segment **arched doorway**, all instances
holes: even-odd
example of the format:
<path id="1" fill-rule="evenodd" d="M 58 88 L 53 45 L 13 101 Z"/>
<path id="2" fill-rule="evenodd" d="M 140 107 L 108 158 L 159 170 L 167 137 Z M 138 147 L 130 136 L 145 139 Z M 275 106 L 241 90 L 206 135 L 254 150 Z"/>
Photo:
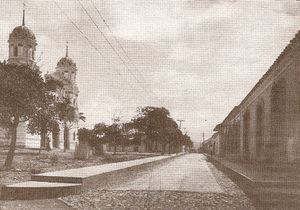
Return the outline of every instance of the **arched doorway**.
<path id="1" fill-rule="evenodd" d="M 249 111 L 246 111 L 244 115 L 243 116 L 243 153 L 246 160 L 248 160 L 250 159 L 249 144 L 250 126 L 250 115 Z"/>
<path id="2" fill-rule="evenodd" d="M 286 153 L 286 98 L 286 83 L 284 79 L 281 79 L 273 85 L 271 92 L 271 132 L 270 134 L 271 138 L 270 147 L 274 159 L 284 160 L 287 158 Z"/>
<path id="3" fill-rule="evenodd" d="M 260 159 L 263 153 L 264 147 L 264 116 L 263 105 L 261 104 L 259 104 L 256 109 L 256 153 L 257 159 Z"/>

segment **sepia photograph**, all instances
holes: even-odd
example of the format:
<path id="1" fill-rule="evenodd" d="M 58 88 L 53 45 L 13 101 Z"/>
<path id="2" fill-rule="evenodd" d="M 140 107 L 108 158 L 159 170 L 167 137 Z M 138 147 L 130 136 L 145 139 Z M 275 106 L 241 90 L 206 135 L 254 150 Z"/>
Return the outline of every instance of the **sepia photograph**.
<path id="1" fill-rule="evenodd" d="M 0 0 L 0 210 L 54 210 L 89 209 L 110 210 L 296 210 L 300 208 L 300 0 Z"/>

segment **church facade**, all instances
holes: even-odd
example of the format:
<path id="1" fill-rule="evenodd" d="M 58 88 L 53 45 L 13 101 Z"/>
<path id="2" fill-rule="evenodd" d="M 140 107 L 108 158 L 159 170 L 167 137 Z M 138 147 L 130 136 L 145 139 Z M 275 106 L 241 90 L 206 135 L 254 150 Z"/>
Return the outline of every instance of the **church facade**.
<path id="1" fill-rule="evenodd" d="M 66 55 L 59 60 L 57 64 L 56 69 L 53 73 L 45 75 L 46 80 L 50 78 L 60 81 L 63 85 L 62 89 L 58 90 L 57 95 L 58 100 L 62 101 L 65 98 L 67 98 L 72 106 L 75 107 L 77 118 L 75 122 L 66 122 L 66 124 L 62 123 L 53 131 L 52 136 L 52 143 L 53 147 L 59 148 L 63 148 L 64 139 L 67 139 L 66 146 L 69 149 L 75 149 L 76 145 L 78 142 L 77 138 L 78 122 L 79 115 L 78 108 L 78 98 L 79 90 L 76 81 L 77 69 L 76 64 L 68 55 L 68 45 L 66 51 Z"/>
<path id="2" fill-rule="evenodd" d="M 25 24 L 25 12 L 23 9 L 23 22 L 21 26 L 18 26 L 10 33 L 8 42 L 9 46 L 9 54 L 7 62 L 22 65 L 28 65 L 35 69 L 39 69 L 35 61 L 35 56 L 37 41 L 34 34 Z M 75 63 L 68 55 L 68 46 L 66 52 L 66 56 L 60 59 L 54 72 L 50 74 L 45 75 L 45 79 L 52 77 L 54 79 L 61 81 L 64 87 L 57 92 L 57 96 L 58 100 L 62 100 L 64 98 L 68 98 L 71 102 L 72 106 L 74 106 L 78 115 L 78 104 L 77 100 L 79 91 L 76 82 L 77 67 Z M 55 131 L 49 135 L 51 141 L 50 146 L 63 149 L 64 145 L 64 138 L 67 139 L 67 149 L 75 149 L 76 143 L 78 142 L 77 137 L 77 131 L 78 127 L 77 122 L 73 123 L 67 123 L 63 125 L 63 123 L 59 124 Z M 21 122 L 17 130 L 17 147 L 34 148 L 40 148 L 41 145 L 40 136 L 27 133 L 27 126 L 26 122 Z M 0 146 L 7 146 L 10 142 L 10 135 L 8 130 L 0 127 Z"/>

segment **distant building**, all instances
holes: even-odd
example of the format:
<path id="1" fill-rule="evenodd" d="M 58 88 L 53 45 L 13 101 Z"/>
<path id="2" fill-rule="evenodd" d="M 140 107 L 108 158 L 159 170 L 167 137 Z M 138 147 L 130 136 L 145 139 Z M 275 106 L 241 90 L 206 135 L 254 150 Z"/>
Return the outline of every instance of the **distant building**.
<path id="1" fill-rule="evenodd" d="M 208 139 L 201 143 L 200 149 L 201 151 L 211 155 L 220 155 L 220 141 L 219 134 L 216 132 Z"/>
<path id="2" fill-rule="evenodd" d="M 116 152 L 137 152 L 142 153 L 151 152 L 148 148 L 147 150 L 146 139 L 145 137 L 141 137 L 143 138 L 139 141 L 135 141 L 134 143 L 127 145 L 117 145 L 116 150 Z M 115 146 L 109 143 L 108 144 L 107 142 L 105 151 L 108 152 L 114 152 Z"/>
<path id="3" fill-rule="evenodd" d="M 270 68 L 238 106 L 233 109 L 220 125 L 214 129 L 219 133 L 220 141 L 220 155 L 227 156 L 234 156 L 245 160 L 287 162 L 296 160 L 300 158 L 300 62 L 300 33 L 299 31 Z"/>
<path id="4" fill-rule="evenodd" d="M 149 153 L 161 153 L 164 151 L 165 154 L 178 152 L 181 149 L 170 146 L 169 143 L 166 143 L 164 149 L 161 142 L 155 141 L 155 142 L 145 136 L 144 135 L 141 139 L 130 144 L 124 145 L 117 145 L 116 150 L 116 152 L 130 152 Z M 114 152 L 115 147 L 111 143 L 107 143 L 105 147 L 105 152 Z"/>

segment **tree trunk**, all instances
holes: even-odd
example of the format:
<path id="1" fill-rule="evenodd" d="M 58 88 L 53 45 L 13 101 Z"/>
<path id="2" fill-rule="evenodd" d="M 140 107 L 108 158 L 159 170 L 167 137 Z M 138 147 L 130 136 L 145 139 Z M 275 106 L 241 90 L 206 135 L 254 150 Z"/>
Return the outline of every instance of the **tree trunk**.
<path id="1" fill-rule="evenodd" d="M 42 128 L 40 136 L 41 138 L 41 145 L 39 146 L 43 147 L 41 148 L 46 147 L 46 134 L 47 132 L 43 129 Z"/>
<path id="2" fill-rule="evenodd" d="M 165 142 L 162 142 L 162 155 L 166 154 L 165 153 L 165 149 L 166 145 Z"/>
<path id="3" fill-rule="evenodd" d="M 96 142 L 95 149 L 95 155 L 102 155 L 103 153 L 103 144 L 97 143 Z"/>
<path id="4" fill-rule="evenodd" d="M 124 141 L 121 142 L 122 146 L 122 152 L 125 152 L 125 148 Z"/>
<path id="5" fill-rule="evenodd" d="M 42 147 L 43 149 L 46 145 L 46 133 L 42 128 L 40 135 L 41 141 L 40 139 L 40 144 L 39 155 L 41 153 Z"/>
<path id="6" fill-rule="evenodd" d="M 12 136 L 10 145 L 9 149 L 5 162 L 4 166 L 7 167 L 11 167 L 14 156 L 15 149 L 16 145 L 17 137 L 17 129 L 19 122 L 17 122 L 11 127 L 11 130 Z"/>
<path id="7" fill-rule="evenodd" d="M 64 151 L 65 153 L 68 148 L 68 143 L 69 139 L 68 132 L 69 132 L 67 126 L 65 122 L 64 129 Z"/>
<path id="8" fill-rule="evenodd" d="M 158 141 L 155 141 L 155 145 L 154 150 L 156 152 L 158 152 Z"/>
<path id="9" fill-rule="evenodd" d="M 151 154 L 153 151 L 153 142 L 151 141 L 149 141 L 150 149 Z"/>
<path id="10" fill-rule="evenodd" d="M 114 151 L 113 155 L 116 155 L 117 146 L 118 145 L 114 144 Z"/>
<path id="11" fill-rule="evenodd" d="M 151 151 L 150 150 L 149 141 L 148 140 L 144 143 L 146 143 L 146 151 L 147 153 Z"/>

